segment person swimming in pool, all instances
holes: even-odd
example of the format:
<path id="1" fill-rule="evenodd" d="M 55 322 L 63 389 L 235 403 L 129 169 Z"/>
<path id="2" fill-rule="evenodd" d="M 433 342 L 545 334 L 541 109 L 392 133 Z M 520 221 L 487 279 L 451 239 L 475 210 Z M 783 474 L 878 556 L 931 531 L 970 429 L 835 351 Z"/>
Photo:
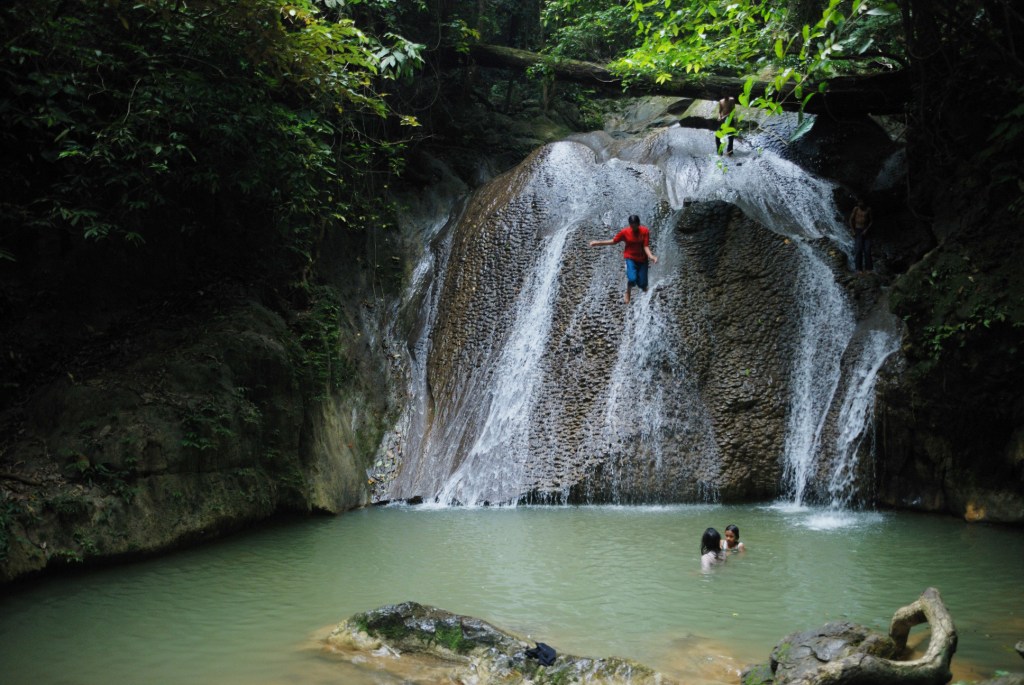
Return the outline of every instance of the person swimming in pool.
<path id="1" fill-rule="evenodd" d="M 735 524 L 731 524 L 725 527 L 724 537 L 721 541 L 721 549 L 730 552 L 744 552 L 746 548 L 743 542 L 740 541 L 740 533 L 738 528 Z"/>
<path id="2" fill-rule="evenodd" d="M 701 541 L 701 564 L 702 570 L 707 570 L 716 565 L 725 562 L 726 558 L 725 553 L 721 550 L 722 541 L 720 533 L 715 528 L 708 528 L 703 534 Z"/>

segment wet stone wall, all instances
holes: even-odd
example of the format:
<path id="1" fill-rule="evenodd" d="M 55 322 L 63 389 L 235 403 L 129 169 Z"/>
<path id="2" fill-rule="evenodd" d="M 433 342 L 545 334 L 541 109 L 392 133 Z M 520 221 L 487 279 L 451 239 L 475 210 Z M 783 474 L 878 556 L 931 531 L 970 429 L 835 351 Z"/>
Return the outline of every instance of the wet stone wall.
<path id="1" fill-rule="evenodd" d="M 435 244 L 441 291 L 432 310 L 422 312 L 424 334 L 410 373 L 422 379 L 425 392 L 411 400 L 410 410 L 426 418 L 383 498 L 474 504 L 515 501 L 639 503 L 767 498 L 779 494 L 792 392 L 791 379 L 800 330 L 801 275 L 810 247 L 798 245 L 799 226 L 789 235 L 758 223 L 732 203 L 706 197 L 671 206 L 664 170 L 652 157 L 665 155 L 665 142 L 646 140 L 631 149 L 611 151 L 593 139 L 549 145 L 475 194 L 449 236 Z M 625 283 L 621 246 L 589 247 L 589 241 L 610 239 L 634 212 L 651 228 L 652 249 L 659 257 L 646 294 L 635 290 L 630 304 L 622 302 Z M 697 156 L 695 177 L 727 172 Z"/>

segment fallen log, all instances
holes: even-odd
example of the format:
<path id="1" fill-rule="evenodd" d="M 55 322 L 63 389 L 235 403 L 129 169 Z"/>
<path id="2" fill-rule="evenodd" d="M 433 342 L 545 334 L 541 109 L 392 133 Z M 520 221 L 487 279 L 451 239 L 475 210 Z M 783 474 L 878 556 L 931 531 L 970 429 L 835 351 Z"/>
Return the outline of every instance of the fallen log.
<path id="1" fill-rule="evenodd" d="M 632 82 L 627 85 L 604 66 L 576 60 L 558 59 L 532 52 L 497 45 L 477 44 L 470 47 L 469 55 L 477 66 L 524 71 L 534 65 L 545 65 L 557 80 L 576 83 L 618 93 L 637 94 L 657 94 L 711 100 L 717 100 L 727 95 L 737 95 L 743 91 L 745 79 L 714 75 L 686 78 L 676 78 L 659 84 L 651 80 Z M 804 111 L 809 113 L 839 115 L 892 114 L 904 111 L 909 93 L 905 72 L 895 71 L 864 77 L 841 77 L 828 80 L 825 93 L 818 93 L 808 102 Z M 784 90 L 783 108 L 789 111 L 798 111 L 800 102 L 788 90 Z M 765 81 L 756 81 L 751 91 L 753 97 L 763 96 L 770 83 Z"/>

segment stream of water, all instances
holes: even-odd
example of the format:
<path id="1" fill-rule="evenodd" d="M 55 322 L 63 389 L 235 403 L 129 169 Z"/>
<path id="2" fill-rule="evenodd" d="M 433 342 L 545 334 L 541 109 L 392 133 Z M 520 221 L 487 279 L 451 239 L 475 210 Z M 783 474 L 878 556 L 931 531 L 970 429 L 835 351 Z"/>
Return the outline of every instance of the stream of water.
<path id="1" fill-rule="evenodd" d="M 951 518 L 900 513 L 845 512 L 789 505 L 737 506 L 681 505 L 656 507 L 373 508 L 331 518 L 289 523 L 153 560 L 15 588 L 0 599 L 0 678 L 5 685 L 169 685 L 398 684 L 402 679 L 344 662 L 322 649 L 321 640 L 337 622 L 357 612 L 408 599 L 483 618 L 500 627 L 578 655 L 632 657 L 657 669 L 679 683 L 735 683 L 743 665 L 766 660 L 773 645 L 789 632 L 816 627 L 829 620 L 852 620 L 885 632 L 894 610 L 913 601 L 928 585 L 939 588 L 960 633 L 954 676 L 974 679 L 1024 666 L 1011 646 L 1024 636 L 1024 596 L 1019 589 L 1024 560 L 1024 530 L 963 523 Z M 705 527 L 737 523 L 749 551 L 707 574 L 699 571 L 699 537 Z M 927 629 L 913 631 L 910 642 L 926 641 Z M 405 682 L 432 682 L 407 673 Z"/>

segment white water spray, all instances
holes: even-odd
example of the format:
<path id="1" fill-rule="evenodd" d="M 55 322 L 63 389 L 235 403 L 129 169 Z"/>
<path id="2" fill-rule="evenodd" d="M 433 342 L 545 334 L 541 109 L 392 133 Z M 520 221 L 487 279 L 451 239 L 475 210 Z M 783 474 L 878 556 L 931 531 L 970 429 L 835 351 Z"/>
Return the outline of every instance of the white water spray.
<path id="1" fill-rule="evenodd" d="M 843 292 L 835 282 L 831 272 L 809 246 L 799 243 L 801 273 L 798 282 L 801 295 L 799 299 L 800 336 L 795 345 L 795 356 L 791 381 L 791 402 L 784 457 L 784 480 L 790 489 L 791 498 L 798 504 L 804 503 L 806 487 L 813 475 L 829 408 L 839 384 L 842 369 L 841 360 L 854 328 L 853 315 Z"/>
<path id="2" fill-rule="evenodd" d="M 894 334 L 893 325 L 881 328 L 870 329 L 866 335 L 860 355 L 852 366 L 846 392 L 842 399 L 837 424 L 835 455 L 827 483 L 831 506 L 835 508 L 848 508 L 855 490 L 860 448 L 864 440 L 868 439 L 875 397 L 874 388 L 878 373 L 885 362 L 898 348 L 898 337 Z"/>
<path id="3" fill-rule="evenodd" d="M 542 254 L 522 291 L 521 299 L 514 305 L 515 317 L 512 337 L 505 347 L 497 364 L 489 411 L 484 421 L 478 437 L 458 469 L 446 482 L 438 495 L 439 501 L 471 504 L 513 501 L 522 491 L 523 467 L 529 451 L 528 432 L 532 406 L 540 377 L 538 366 L 550 330 L 552 311 L 550 304 L 557 289 L 558 264 L 562 260 L 565 244 L 570 231 L 568 227 L 561 227 L 548 239 Z"/>

